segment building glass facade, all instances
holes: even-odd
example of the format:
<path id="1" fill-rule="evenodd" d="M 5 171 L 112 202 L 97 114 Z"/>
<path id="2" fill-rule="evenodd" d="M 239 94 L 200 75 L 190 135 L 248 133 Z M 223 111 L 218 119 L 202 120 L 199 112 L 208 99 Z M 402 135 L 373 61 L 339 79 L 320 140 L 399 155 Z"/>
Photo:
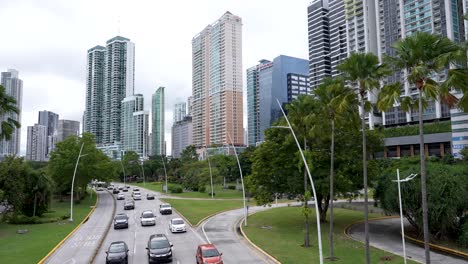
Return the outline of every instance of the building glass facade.
<path id="1" fill-rule="evenodd" d="M 164 108 L 165 102 L 164 87 L 159 87 L 153 95 L 152 98 L 152 155 L 166 155 L 165 150 L 165 125 L 164 127 L 165 119 L 165 112 Z"/>
<path id="2" fill-rule="evenodd" d="M 7 72 L 2 72 L 1 75 L 0 83 L 5 89 L 6 94 L 12 97 L 16 100 L 16 105 L 19 110 L 19 114 L 13 113 L 4 114 L 0 115 L 0 122 L 6 121 L 10 118 L 17 121 L 21 123 L 22 100 L 23 92 L 23 81 L 19 78 L 19 74 L 17 70 L 12 69 L 8 69 Z M 6 156 L 15 155 L 19 155 L 20 151 L 21 129 L 14 128 L 10 140 L 0 140 L 0 160 Z"/>

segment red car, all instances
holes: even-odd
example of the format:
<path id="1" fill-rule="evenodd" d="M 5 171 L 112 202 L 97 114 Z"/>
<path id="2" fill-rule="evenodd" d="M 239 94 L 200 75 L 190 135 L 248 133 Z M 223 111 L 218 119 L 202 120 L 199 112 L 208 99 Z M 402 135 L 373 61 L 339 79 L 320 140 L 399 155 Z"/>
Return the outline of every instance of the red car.
<path id="1" fill-rule="evenodd" d="M 222 259 L 222 253 L 219 253 L 219 252 L 213 244 L 203 244 L 198 246 L 196 254 L 196 260 L 197 264 L 203 264 L 207 263 L 214 264 L 224 264 L 223 260 Z"/>

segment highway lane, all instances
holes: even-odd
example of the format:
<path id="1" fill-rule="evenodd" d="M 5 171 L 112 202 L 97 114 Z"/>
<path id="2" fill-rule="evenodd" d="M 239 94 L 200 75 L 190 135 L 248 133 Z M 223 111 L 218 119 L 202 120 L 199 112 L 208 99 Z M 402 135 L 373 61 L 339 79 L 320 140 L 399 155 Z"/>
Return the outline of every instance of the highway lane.
<path id="1" fill-rule="evenodd" d="M 169 222 L 171 218 L 181 217 L 174 212 L 172 215 L 163 215 L 159 214 L 159 206 L 161 203 L 157 195 L 155 200 L 147 200 L 145 195 L 149 192 L 158 195 L 159 193 L 140 188 L 142 195 L 142 200 L 135 201 L 135 210 L 123 210 L 124 200 L 117 200 L 116 209 L 116 213 L 126 213 L 129 217 L 129 228 L 116 230 L 111 227 L 96 257 L 94 263 L 105 263 L 106 256 L 105 252 L 112 241 L 125 241 L 129 248 L 129 263 L 141 264 L 142 263 L 148 263 L 148 260 L 146 248 L 148 240 L 151 234 L 161 233 L 166 234 L 169 240 L 174 245 L 173 250 L 173 263 L 185 264 L 186 263 L 194 263 L 195 259 L 195 253 L 197 245 L 205 242 L 201 236 L 187 224 L 187 233 L 176 233 L 172 234 L 169 230 Z M 152 210 L 156 216 L 156 226 L 141 226 L 140 221 L 141 212 L 145 210 Z M 127 199 L 132 199 L 131 195 L 133 188 L 127 192 L 123 192 Z"/>

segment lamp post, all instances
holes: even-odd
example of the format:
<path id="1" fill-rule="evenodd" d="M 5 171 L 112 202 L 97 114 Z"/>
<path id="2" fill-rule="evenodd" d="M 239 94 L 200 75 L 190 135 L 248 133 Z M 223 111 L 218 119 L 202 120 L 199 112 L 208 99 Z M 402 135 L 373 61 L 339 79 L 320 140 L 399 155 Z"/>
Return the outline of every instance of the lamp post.
<path id="1" fill-rule="evenodd" d="M 167 174 L 165 163 L 164 158 L 161 154 L 161 157 L 162 161 L 165 174 L 165 192 L 167 195 L 168 189 Z"/>
<path id="2" fill-rule="evenodd" d="M 210 161 L 208 152 L 207 154 L 207 158 L 209 167 L 210 174 L 211 188 L 211 198 L 213 199 L 214 197 L 213 182 L 212 170 Z"/>
<path id="3" fill-rule="evenodd" d="M 243 175 L 240 163 L 237 152 L 229 133 L 227 133 L 229 140 L 230 142 L 231 140 L 231 144 L 234 150 L 240 173 L 242 187 L 243 195 L 244 212 L 244 216 L 245 222 L 244 220 L 244 225 L 247 226 L 248 208 L 246 204 L 245 193 L 245 189 L 243 179 Z"/>
<path id="4" fill-rule="evenodd" d="M 404 179 L 400 180 L 399 168 L 398 170 L 397 168 L 397 180 L 393 180 L 393 182 L 397 182 L 398 184 L 399 205 L 400 213 L 401 230 L 402 236 L 403 255 L 405 264 L 407 263 L 406 256 L 406 251 L 404 233 L 403 215 L 402 208 L 401 190 L 400 183 L 403 182 L 407 182 L 413 179 L 418 175 L 416 174 L 411 174 L 407 177 Z"/>
<path id="5" fill-rule="evenodd" d="M 120 162 L 123 172 L 124 176 L 124 188 L 126 188 L 126 176 L 125 171 L 122 160 L 123 159 L 123 155 L 121 153 L 121 157 Z"/>
<path id="6" fill-rule="evenodd" d="M 142 172 L 143 178 L 144 187 L 146 187 L 145 181 L 144 168 L 143 163 L 144 165 L 144 160 L 142 160 L 141 165 Z"/>
<path id="7" fill-rule="evenodd" d="M 84 142 L 83 142 L 80 148 L 79 154 L 77 159 L 76 163 L 72 180 L 71 191 L 70 211 L 70 217 L 69 222 L 73 222 L 73 200 L 74 184 L 77 168 L 79 161 L 80 157 L 82 157 L 88 155 L 88 154 L 81 155 L 84 144 Z"/>
<path id="8" fill-rule="evenodd" d="M 294 138 L 301 155 L 303 161 L 310 181 L 312 189 L 315 202 L 314 201 L 316 211 L 317 233 L 318 238 L 319 254 L 320 264 L 323 264 L 323 260 L 322 243 L 321 234 L 320 219 L 319 215 L 318 202 L 315 188 L 313 180 L 303 152 L 293 129 L 281 105 L 281 104 L 277 98 L 277 102 L 285 119 L 287 122 L 288 126 L 275 126 L 273 127 L 281 128 L 285 128 L 290 130 Z"/>

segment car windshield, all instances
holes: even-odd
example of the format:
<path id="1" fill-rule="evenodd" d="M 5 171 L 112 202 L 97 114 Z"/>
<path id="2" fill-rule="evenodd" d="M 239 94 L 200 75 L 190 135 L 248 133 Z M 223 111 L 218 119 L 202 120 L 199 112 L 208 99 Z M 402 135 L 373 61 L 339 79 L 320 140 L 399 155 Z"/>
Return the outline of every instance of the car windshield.
<path id="1" fill-rule="evenodd" d="M 135 192 L 134 195 L 141 195 L 140 192 Z"/>
<path id="2" fill-rule="evenodd" d="M 116 215 L 115 218 L 117 220 L 123 220 L 127 218 L 125 215 Z"/>
<path id="3" fill-rule="evenodd" d="M 152 212 L 144 212 L 143 214 L 143 218 L 150 218 L 154 217 L 154 216 Z"/>
<path id="4" fill-rule="evenodd" d="M 161 205 L 162 208 L 169 208 L 171 206 L 169 205 Z"/>
<path id="5" fill-rule="evenodd" d="M 159 249 L 166 248 L 170 247 L 170 245 L 168 241 L 169 240 L 152 240 L 150 244 L 150 248 L 155 249 Z"/>
<path id="6" fill-rule="evenodd" d="M 183 220 L 173 220 L 172 223 L 174 225 L 179 225 L 184 224 Z"/>
<path id="7" fill-rule="evenodd" d="M 219 256 L 219 251 L 218 253 L 217 249 L 207 249 L 202 251 L 203 255 L 203 257 L 214 257 Z"/>
<path id="8" fill-rule="evenodd" d="M 125 250 L 125 245 L 123 243 L 120 243 L 116 244 L 111 244 L 111 245 L 108 251 L 110 253 L 115 253 L 124 252 Z"/>

